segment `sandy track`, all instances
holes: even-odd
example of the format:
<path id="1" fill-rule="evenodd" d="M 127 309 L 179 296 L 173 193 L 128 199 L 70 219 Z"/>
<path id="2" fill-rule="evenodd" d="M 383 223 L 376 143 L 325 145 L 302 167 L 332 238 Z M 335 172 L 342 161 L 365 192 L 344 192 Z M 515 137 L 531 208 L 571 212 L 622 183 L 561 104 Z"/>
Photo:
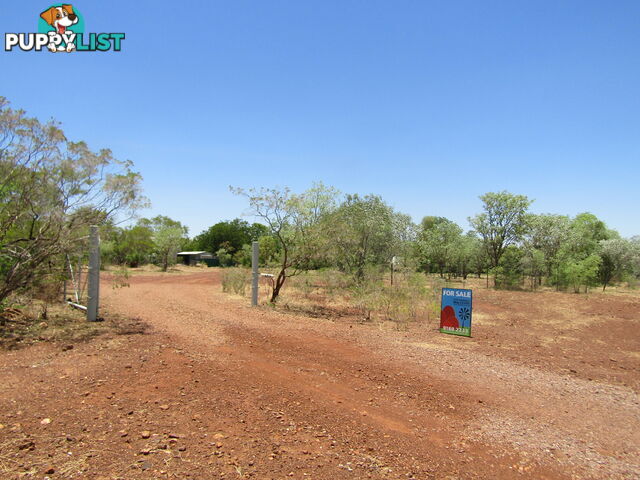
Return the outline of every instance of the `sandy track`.
<path id="1" fill-rule="evenodd" d="M 221 294 L 216 271 L 191 275 L 132 277 L 130 288 L 104 289 L 104 306 L 113 313 L 138 317 L 153 327 L 151 333 L 141 336 L 104 338 L 66 352 L 42 347 L 3 355 L 0 372 L 6 380 L 0 388 L 2 412 L 8 412 L 3 422 L 0 462 L 22 461 L 24 469 L 39 473 L 53 467 L 57 476 L 73 478 L 461 478 L 638 478 L 640 407 L 637 394 L 630 387 L 589 380 L 477 351 L 459 340 L 419 327 L 406 332 L 381 331 L 371 326 L 343 324 L 246 307 L 247 301 Z M 35 449 L 23 448 L 18 456 L 11 456 L 12 438 L 25 445 L 34 440 Z M 44 417 L 53 419 L 52 424 L 40 424 Z"/>

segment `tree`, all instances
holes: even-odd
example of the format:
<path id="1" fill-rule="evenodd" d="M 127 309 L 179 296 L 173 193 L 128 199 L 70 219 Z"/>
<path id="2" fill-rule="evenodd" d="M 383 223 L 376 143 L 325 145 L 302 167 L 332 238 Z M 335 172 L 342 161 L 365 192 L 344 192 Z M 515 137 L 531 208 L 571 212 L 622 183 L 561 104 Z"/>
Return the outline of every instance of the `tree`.
<path id="1" fill-rule="evenodd" d="M 200 246 L 195 238 L 191 238 L 185 240 L 182 245 L 182 249 L 185 251 L 196 251 L 201 250 Z"/>
<path id="2" fill-rule="evenodd" d="M 453 244 L 453 262 L 456 267 L 456 272 L 463 277 L 463 281 L 467 279 L 469 273 L 473 267 L 474 262 L 474 258 L 478 249 L 482 249 L 481 243 L 476 236 L 474 232 L 467 232 L 467 234 L 459 236 Z"/>
<path id="3" fill-rule="evenodd" d="M 54 265 L 63 263 L 63 255 L 81 247 L 86 241 L 90 225 L 99 225 L 122 214 L 132 215 L 133 211 L 146 203 L 140 189 L 141 176 L 132 170 L 132 162 L 116 160 L 109 150 L 91 151 L 84 142 L 70 142 L 65 136 L 59 125 L 53 121 L 43 124 L 36 119 L 27 117 L 24 111 L 11 109 L 6 99 L 0 97 L 0 303 L 16 290 L 30 286 L 35 279 L 52 270 Z"/>
<path id="4" fill-rule="evenodd" d="M 525 244 L 522 250 L 522 255 L 520 261 L 520 265 L 522 274 L 530 277 L 532 290 L 535 290 L 538 285 L 541 285 L 546 266 L 545 263 L 545 256 L 543 251 L 534 247 L 530 244 Z"/>
<path id="5" fill-rule="evenodd" d="M 582 258 L 586 257 L 599 251 L 600 241 L 619 236 L 607 228 L 605 223 L 589 212 L 579 214 L 572 220 L 569 230 L 569 235 L 565 244 L 568 251 L 575 256 Z"/>
<path id="6" fill-rule="evenodd" d="M 221 267 L 228 267 L 232 265 L 233 263 L 233 257 L 226 248 L 222 247 L 215 252 L 216 257 L 217 257 Z"/>
<path id="7" fill-rule="evenodd" d="M 462 229 L 454 222 L 442 217 L 425 217 L 422 222 L 422 230 L 419 237 L 419 249 L 422 255 L 422 263 L 424 263 L 428 271 L 432 271 L 431 267 L 432 265 L 437 267 L 441 277 L 443 277 L 445 270 L 450 272 L 452 265 L 462 251 Z"/>
<path id="8" fill-rule="evenodd" d="M 600 266 L 602 260 L 600 256 L 596 254 L 592 254 L 580 260 L 574 259 L 567 260 L 561 264 L 561 275 L 569 285 L 573 286 L 575 293 L 579 293 L 582 286 L 585 286 L 585 293 L 588 289 L 588 287 L 596 285 L 598 278 L 598 274 Z"/>
<path id="9" fill-rule="evenodd" d="M 231 192 L 246 197 L 254 214 L 264 222 L 272 235 L 278 242 L 280 254 L 279 272 L 276 277 L 270 302 L 275 304 L 286 279 L 313 265 L 318 259 L 321 253 L 320 243 L 322 239 L 319 230 L 319 226 L 324 216 L 330 214 L 335 207 L 336 190 L 318 183 L 309 190 L 301 194 L 292 194 L 289 188 L 278 189 L 274 188 L 246 189 L 230 187 Z"/>
<path id="10" fill-rule="evenodd" d="M 136 225 L 121 230 L 115 234 L 115 238 L 112 242 L 112 260 L 118 264 L 126 264 L 132 267 L 136 267 L 149 261 L 151 255 L 155 249 L 155 245 L 153 241 L 153 231 L 148 227 Z"/>
<path id="11" fill-rule="evenodd" d="M 529 215 L 527 222 L 528 227 L 525 237 L 525 246 L 529 256 L 538 255 L 531 252 L 535 250 L 541 252 L 544 258 L 545 273 L 549 278 L 558 264 L 558 255 L 562 246 L 568 241 L 571 222 L 568 216 L 548 214 L 541 214 L 539 215 Z"/>
<path id="12" fill-rule="evenodd" d="M 490 192 L 480 197 L 483 202 L 484 212 L 468 219 L 475 230 L 483 239 L 492 267 L 497 267 L 501 257 L 507 247 L 516 243 L 520 240 L 524 231 L 527 209 L 533 202 L 523 195 L 515 195 L 505 191 L 495 193 Z"/>
<path id="13" fill-rule="evenodd" d="M 587 289 L 597 283 L 599 270 L 602 264 L 602 259 L 600 255 L 601 246 L 600 241 L 619 236 L 616 232 L 609 230 L 604 223 L 591 213 L 581 213 L 571 220 L 567 236 L 557 254 L 557 264 L 552 281 L 559 288 L 573 287 L 576 292 L 583 286 Z M 597 268 L 594 274 L 593 268 Z"/>
<path id="14" fill-rule="evenodd" d="M 260 265 L 272 265 L 278 262 L 281 253 L 279 244 L 276 238 L 270 235 L 263 235 L 258 238 L 259 246 L 259 261 Z M 246 246 L 249 247 L 247 256 L 250 260 L 250 246 Z"/>
<path id="15" fill-rule="evenodd" d="M 268 234 L 260 236 L 257 240 L 259 244 L 259 266 L 271 266 L 277 264 L 280 258 L 280 253 L 279 244 L 276 238 Z M 252 261 L 252 245 L 248 244 L 245 244 L 240 251 L 236 252 L 233 257 L 233 263 L 247 267 L 251 267 Z"/>
<path id="16" fill-rule="evenodd" d="M 522 276 L 522 251 L 514 245 L 509 245 L 504 251 L 499 263 L 497 267 L 494 267 L 495 283 L 496 288 L 503 288 L 510 289 L 518 287 L 520 284 Z"/>
<path id="17" fill-rule="evenodd" d="M 619 278 L 625 273 L 630 273 L 633 271 L 634 251 L 632 242 L 626 239 L 618 238 L 606 240 L 600 240 L 600 255 L 602 259 L 600 267 L 600 279 L 603 285 L 603 292 L 613 278 Z"/>
<path id="18" fill-rule="evenodd" d="M 175 264 L 176 258 L 176 254 L 180 251 L 182 246 L 187 240 L 188 228 L 177 221 L 165 216 L 159 215 L 151 219 L 142 219 L 137 223 L 141 226 L 149 228 L 153 233 L 153 241 L 158 262 L 161 266 L 163 271 L 167 271 L 170 265 Z"/>
<path id="19" fill-rule="evenodd" d="M 466 234 L 473 239 L 470 260 L 470 267 L 474 273 L 476 273 L 479 279 L 482 273 L 488 271 L 489 261 L 487 251 L 481 239 L 479 239 L 474 231 L 471 231 Z"/>
<path id="20" fill-rule="evenodd" d="M 259 237 L 268 233 L 268 228 L 264 225 L 257 223 L 252 224 L 240 219 L 233 219 L 235 220 L 219 222 L 194 238 L 197 249 L 215 253 L 226 243 L 224 247 L 227 253 L 233 254 L 241 250 L 244 245 L 251 244 L 252 241 L 257 241 Z"/>
<path id="21" fill-rule="evenodd" d="M 631 261 L 631 271 L 633 276 L 640 279 L 640 236 L 633 236 L 630 240 L 632 254 Z"/>
<path id="22" fill-rule="evenodd" d="M 393 212 L 392 220 L 393 226 L 393 243 L 391 249 L 392 257 L 395 257 L 399 265 L 409 266 L 412 263 L 415 270 L 417 259 L 415 258 L 416 244 L 418 237 L 418 226 L 414 223 L 409 215 L 404 214 L 397 212 Z"/>
<path id="23" fill-rule="evenodd" d="M 401 248 L 403 237 L 410 236 L 410 218 L 397 213 L 378 196 L 372 195 L 361 197 L 357 195 L 348 195 L 343 203 L 332 213 L 325 218 L 323 232 L 328 241 L 327 247 L 333 263 L 341 270 L 353 275 L 356 281 L 363 281 L 366 265 L 388 265 L 393 257 Z"/>

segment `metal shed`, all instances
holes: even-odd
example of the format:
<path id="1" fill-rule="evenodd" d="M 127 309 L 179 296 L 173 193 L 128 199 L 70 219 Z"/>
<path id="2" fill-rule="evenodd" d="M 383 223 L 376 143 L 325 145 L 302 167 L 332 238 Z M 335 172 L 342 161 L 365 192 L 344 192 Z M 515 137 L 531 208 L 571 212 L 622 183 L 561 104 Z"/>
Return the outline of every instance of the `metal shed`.
<path id="1" fill-rule="evenodd" d="M 215 262 L 214 256 L 210 253 L 205 251 L 186 251 L 177 253 L 178 261 L 185 265 L 195 265 L 198 263 L 203 262 L 210 266 L 214 266 Z"/>

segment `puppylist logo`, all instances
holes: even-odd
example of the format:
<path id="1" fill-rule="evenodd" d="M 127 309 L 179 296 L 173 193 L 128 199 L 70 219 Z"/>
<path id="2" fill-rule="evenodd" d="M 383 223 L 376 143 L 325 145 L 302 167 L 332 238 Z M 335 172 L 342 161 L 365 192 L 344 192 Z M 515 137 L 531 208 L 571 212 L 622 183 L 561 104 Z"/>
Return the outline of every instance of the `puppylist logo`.
<path id="1" fill-rule="evenodd" d="M 5 51 L 9 52 L 18 49 L 24 51 L 41 51 L 45 48 L 52 52 L 71 52 L 78 51 L 93 52 L 97 51 L 104 52 L 108 51 L 121 52 L 122 42 L 125 38 L 125 33 L 90 33 L 85 36 L 84 18 L 80 12 L 70 4 L 54 4 L 42 12 L 38 21 L 38 33 L 5 33 Z"/>

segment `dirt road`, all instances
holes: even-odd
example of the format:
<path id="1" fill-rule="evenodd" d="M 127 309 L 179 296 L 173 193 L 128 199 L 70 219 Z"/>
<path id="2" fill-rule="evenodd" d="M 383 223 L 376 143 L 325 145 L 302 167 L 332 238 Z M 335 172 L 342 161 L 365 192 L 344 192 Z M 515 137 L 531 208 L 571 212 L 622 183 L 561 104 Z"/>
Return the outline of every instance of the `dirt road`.
<path id="1" fill-rule="evenodd" d="M 610 366 L 601 367 L 599 356 L 576 348 L 575 355 L 552 350 L 527 336 L 519 345 L 524 355 L 511 357 L 518 344 L 518 333 L 510 333 L 508 353 L 499 345 L 507 340 L 492 336 L 490 324 L 495 306 L 491 291 L 475 293 L 478 317 L 487 321 L 474 340 L 439 335 L 431 325 L 417 325 L 404 332 L 382 330 L 374 326 L 303 317 L 262 308 L 251 309 L 245 300 L 221 293 L 217 271 L 185 275 L 133 276 L 130 288 L 103 288 L 105 311 L 140 319 L 151 327 L 144 335 L 108 335 L 63 351 L 60 346 L 44 345 L 0 354 L 0 477 L 123 479 L 154 478 L 362 479 L 366 478 L 439 479 L 567 479 L 571 478 L 624 479 L 640 478 L 640 410 L 634 352 L 618 351 L 611 353 L 624 368 L 623 376 L 610 375 Z M 621 299 L 628 309 L 635 310 L 635 300 Z"/>

